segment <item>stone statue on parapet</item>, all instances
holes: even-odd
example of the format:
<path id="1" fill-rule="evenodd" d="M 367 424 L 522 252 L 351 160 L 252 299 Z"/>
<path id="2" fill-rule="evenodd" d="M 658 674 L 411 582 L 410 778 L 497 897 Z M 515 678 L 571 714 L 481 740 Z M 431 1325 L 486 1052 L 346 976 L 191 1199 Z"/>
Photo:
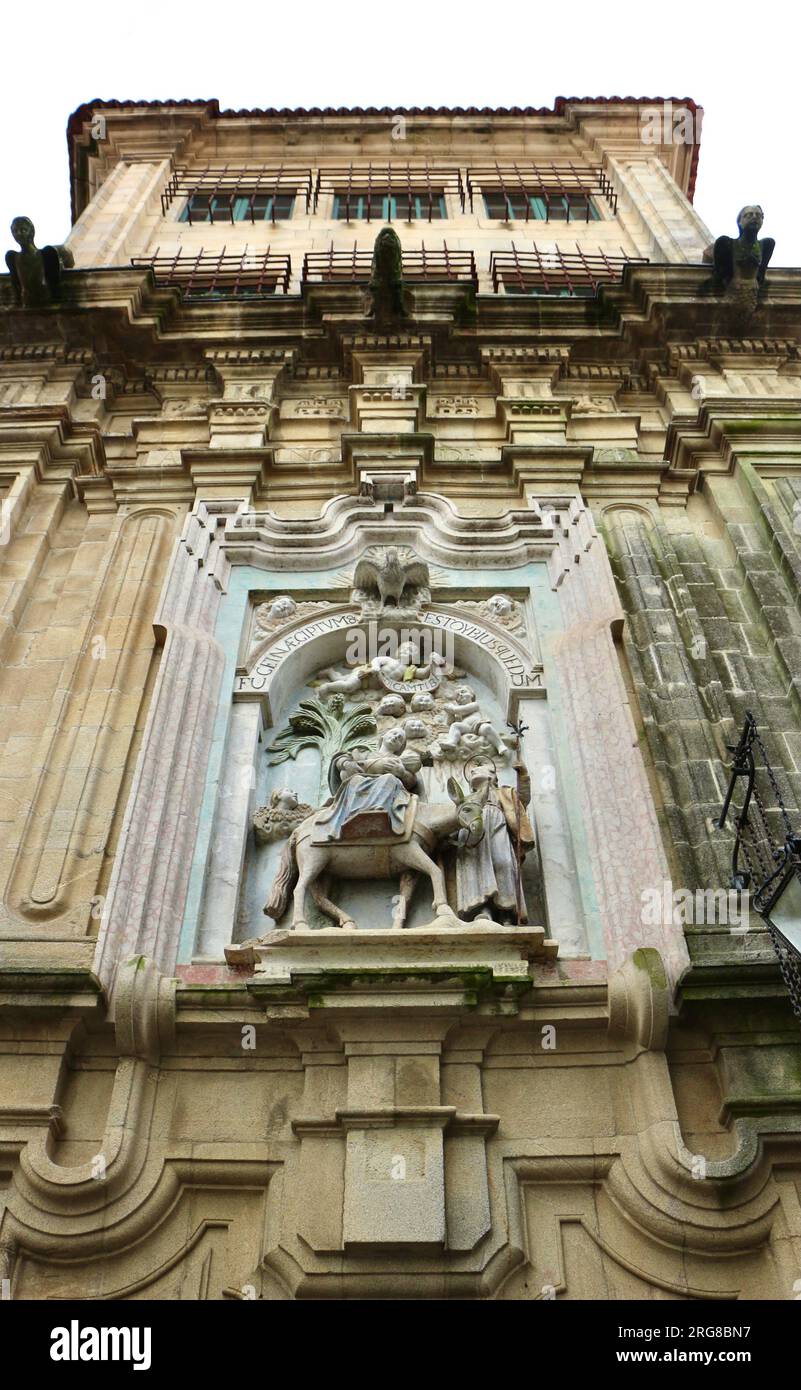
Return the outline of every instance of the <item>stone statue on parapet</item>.
<path id="1" fill-rule="evenodd" d="M 711 292 L 724 293 L 731 302 L 739 319 L 745 322 L 752 316 L 758 306 L 759 292 L 765 280 L 766 271 L 775 248 L 775 241 L 771 238 L 758 239 L 764 218 L 762 208 L 756 205 L 748 205 L 739 212 L 737 219 L 739 234 L 737 238 L 722 236 L 717 238 L 710 252 L 715 274 L 702 287 Z"/>
<path id="2" fill-rule="evenodd" d="M 6 253 L 6 262 L 20 302 L 24 307 L 35 307 L 49 304 L 60 298 L 62 270 L 74 266 L 72 252 L 65 246 L 46 246 L 40 249 L 34 245 L 35 229 L 31 220 L 24 216 L 14 218 L 11 224 L 11 234 L 20 247 L 19 251 L 11 250 Z"/>
<path id="3" fill-rule="evenodd" d="M 389 323 L 405 316 L 401 244 L 396 232 L 387 226 L 379 232 L 374 245 L 370 282 L 371 304 L 369 315 L 375 322 L 377 326 Z"/>

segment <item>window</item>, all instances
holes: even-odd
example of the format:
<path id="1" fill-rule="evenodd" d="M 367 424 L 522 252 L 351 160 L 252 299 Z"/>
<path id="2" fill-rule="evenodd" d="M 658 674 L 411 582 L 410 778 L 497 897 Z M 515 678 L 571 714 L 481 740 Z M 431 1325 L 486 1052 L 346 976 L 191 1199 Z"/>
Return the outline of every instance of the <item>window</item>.
<path id="1" fill-rule="evenodd" d="M 546 287 L 541 284 L 532 284 L 508 283 L 504 280 L 503 285 L 505 293 L 509 295 L 525 295 L 541 297 L 581 297 L 594 298 L 596 293 L 596 286 L 592 284 L 577 284 L 571 287 L 564 286 L 558 287 Z"/>
<path id="2" fill-rule="evenodd" d="M 507 220 L 582 221 L 599 220 L 600 215 L 597 207 L 589 195 L 582 192 L 573 192 L 557 194 L 542 190 L 536 193 L 520 192 L 506 192 L 499 190 L 484 193 L 485 214 L 492 219 Z"/>
<path id="3" fill-rule="evenodd" d="M 447 215 L 443 191 L 404 191 L 384 193 L 373 190 L 368 194 L 337 190 L 334 194 L 332 218 L 340 220 L 377 220 L 384 221 L 401 220 L 405 221 L 418 220 L 445 219 Z"/>
<path id="4" fill-rule="evenodd" d="M 258 298 L 266 294 L 276 294 L 277 279 L 262 279 L 258 285 L 252 285 L 244 283 L 205 284 L 196 281 L 184 288 L 185 299 L 204 299 Z"/>
<path id="5" fill-rule="evenodd" d="M 285 220 L 292 217 L 295 198 L 292 194 L 251 193 L 238 190 L 236 192 L 215 194 L 195 193 L 190 196 L 181 213 L 179 221 L 195 223 Z"/>

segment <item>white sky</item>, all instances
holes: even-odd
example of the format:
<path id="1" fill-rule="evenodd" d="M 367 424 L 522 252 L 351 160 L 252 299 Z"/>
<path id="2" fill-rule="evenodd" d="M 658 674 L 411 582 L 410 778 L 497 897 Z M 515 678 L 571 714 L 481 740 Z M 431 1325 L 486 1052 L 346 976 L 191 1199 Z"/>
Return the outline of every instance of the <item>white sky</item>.
<path id="1" fill-rule="evenodd" d="M 63 241 L 70 227 L 65 128 L 70 111 L 90 98 L 218 98 L 222 107 L 475 105 L 480 106 L 552 106 L 555 96 L 692 97 L 705 108 L 695 205 L 714 235 L 734 233 L 738 208 L 756 201 L 765 209 L 765 233 L 777 239 L 774 265 L 801 265 L 801 220 L 798 197 L 799 153 L 790 111 L 799 84 L 798 33 L 789 6 L 703 0 L 694 3 L 576 0 L 563 4 L 438 0 L 308 0 L 305 5 L 246 0 L 222 5 L 148 0 L 74 6 L 42 0 L 31 7 L 13 0 L 2 20 L 5 57 L 0 95 L 1 154 L 0 233 L 9 247 L 11 217 L 25 212 L 36 222 L 38 244 Z"/>

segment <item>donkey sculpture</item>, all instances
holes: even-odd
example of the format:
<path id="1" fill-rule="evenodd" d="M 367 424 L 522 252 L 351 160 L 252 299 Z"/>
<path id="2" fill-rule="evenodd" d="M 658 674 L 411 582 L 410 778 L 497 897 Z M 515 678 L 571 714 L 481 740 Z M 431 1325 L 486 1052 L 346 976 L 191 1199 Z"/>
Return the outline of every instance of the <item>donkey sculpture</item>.
<path id="1" fill-rule="evenodd" d="M 454 805 L 421 803 L 415 796 L 404 836 L 352 837 L 358 834 L 358 826 L 348 826 L 348 838 L 322 842 L 315 812 L 300 823 L 292 833 L 284 849 L 264 913 L 279 921 L 293 898 L 292 930 L 309 926 L 305 918 L 307 889 L 320 910 L 339 927 L 355 928 L 356 923 L 326 895 L 322 885 L 328 877 L 347 880 L 400 877 L 392 920 L 393 929 L 403 928 L 418 873 L 426 874 L 431 880 L 435 917 L 447 925 L 457 925 L 459 920 L 447 903 L 444 874 L 434 855 L 450 836 L 456 845 L 477 844 L 483 833 L 482 807 L 466 798 L 452 778 L 447 785 Z"/>

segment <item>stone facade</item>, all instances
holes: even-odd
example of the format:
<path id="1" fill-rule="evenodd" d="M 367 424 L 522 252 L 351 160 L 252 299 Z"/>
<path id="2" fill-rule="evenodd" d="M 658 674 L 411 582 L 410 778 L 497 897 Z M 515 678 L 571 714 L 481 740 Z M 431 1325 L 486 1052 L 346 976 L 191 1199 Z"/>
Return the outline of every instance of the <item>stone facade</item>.
<path id="1" fill-rule="evenodd" d="M 800 271 L 772 268 L 746 333 L 702 260 L 712 238 L 690 204 L 697 144 L 643 139 L 643 102 L 566 101 L 551 112 L 219 112 L 214 103 L 116 104 L 80 109 L 70 121 L 74 261 L 51 303 L 21 306 L 11 276 L 0 277 L 0 738 L 0 1274 L 13 1298 L 793 1299 L 801 1272 L 801 1046 L 766 931 L 645 912 L 648 894 L 726 886 L 732 838 L 716 829 L 732 744 L 749 709 L 762 727 L 792 815 L 801 813 Z M 489 218 L 478 173 L 492 168 L 578 169 L 592 193 L 593 218 Z M 291 217 L 188 224 L 185 192 L 225 166 L 248 194 L 277 165 L 298 170 Z M 403 254 L 402 296 L 390 319 L 377 319 L 377 274 L 303 276 L 306 253 L 371 251 L 388 212 Z M 370 166 L 411 189 L 442 187 L 444 217 L 385 201 L 371 219 L 334 217 L 345 174 Z M 493 258 L 536 249 L 551 274 L 565 255 L 626 260 L 581 294 L 493 277 Z M 255 291 L 247 273 L 267 249 L 290 264 L 285 282 Z M 182 269 L 201 252 L 235 259 L 245 280 Z M 416 259 L 442 245 L 475 258 L 468 277 Z"/>

